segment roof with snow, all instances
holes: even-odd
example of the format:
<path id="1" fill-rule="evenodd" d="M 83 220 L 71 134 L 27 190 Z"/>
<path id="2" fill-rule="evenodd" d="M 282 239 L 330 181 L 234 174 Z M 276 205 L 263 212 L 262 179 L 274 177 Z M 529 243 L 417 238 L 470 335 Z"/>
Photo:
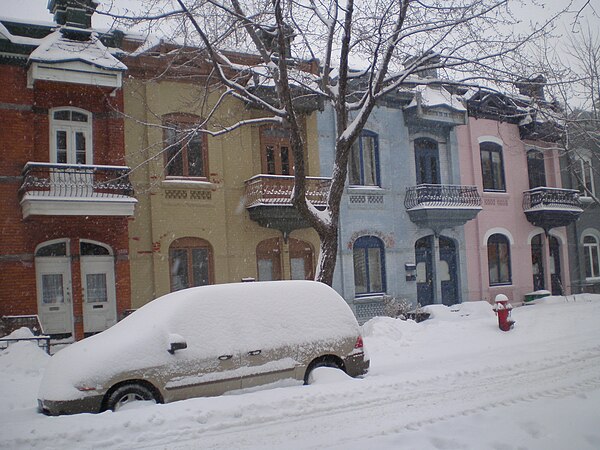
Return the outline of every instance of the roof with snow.
<path id="1" fill-rule="evenodd" d="M 29 61 L 53 63 L 76 61 L 84 62 L 108 70 L 118 70 L 123 71 L 128 68 L 111 54 L 106 46 L 105 47 L 95 33 L 91 33 L 88 40 L 77 40 L 68 38 L 65 34 L 65 29 L 62 28 L 49 34 L 46 38 L 42 39 L 39 45 L 30 55 Z"/>

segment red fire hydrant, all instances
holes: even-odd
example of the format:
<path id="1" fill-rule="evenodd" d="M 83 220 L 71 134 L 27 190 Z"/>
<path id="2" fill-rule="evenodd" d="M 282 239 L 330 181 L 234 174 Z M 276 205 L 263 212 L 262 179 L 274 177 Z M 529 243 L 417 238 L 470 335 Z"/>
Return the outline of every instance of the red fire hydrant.
<path id="1" fill-rule="evenodd" d="M 513 327 L 515 322 L 511 319 L 511 315 L 512 305 L 508 301 L 508 297 L 503 294 L 498 294 L 495 298 L 495 304 L 493 308 L 498 317 L 499 327 L 502 331 L 509 331 Z"/>

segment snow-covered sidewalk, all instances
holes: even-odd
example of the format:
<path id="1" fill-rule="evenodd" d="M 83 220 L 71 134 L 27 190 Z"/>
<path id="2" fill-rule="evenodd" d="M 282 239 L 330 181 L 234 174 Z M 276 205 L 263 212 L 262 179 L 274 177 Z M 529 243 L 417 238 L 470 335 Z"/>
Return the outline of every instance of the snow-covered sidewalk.
<path id="1" fill-rule="evenodd" d="M 0 355 L 0 448 L 59 448 L 63 449 L 108 448 L 220 448 L 323 448 L 356 449 L 372 448 L 467 449 L 493 448 L 500 449 L 600 449 L 600 348 L 600 296 L 582 295 L 575 297 L 550 297 L 512 311 L 516 327 L 507 333 L 498 330 L 496 318 L 487 302 L 468 303 L 451 308 L 440 306 L 431 307 L 432 318 L 421 323 L 378 317 L 363 326 L 365 343 L 371 357 L 371 371 L 364 379 L 350 379 L 329 369 L 321 369 L 313 386 L 285 386 L 212 398 L 193 399 L 166 405 L 141 405 L 136 409 L 92 415 L 46 417 L 36 413 L 37 387 L 48 356 L 29 343 L 14 344 Z"/>

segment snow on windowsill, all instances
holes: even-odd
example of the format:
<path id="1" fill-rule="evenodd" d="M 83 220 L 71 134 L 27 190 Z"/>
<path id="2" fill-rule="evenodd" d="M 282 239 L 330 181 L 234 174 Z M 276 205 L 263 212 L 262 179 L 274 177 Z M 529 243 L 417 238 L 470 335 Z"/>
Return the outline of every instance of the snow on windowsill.
<path id="1" fill-rule="evenodd" d="M 161 186 L 168 188 L 183 188 L 203 190 L 212 190 L 216 189 L 216 185 L 210 181 L 197 179 L 166 179 L 161 182 Z"/>

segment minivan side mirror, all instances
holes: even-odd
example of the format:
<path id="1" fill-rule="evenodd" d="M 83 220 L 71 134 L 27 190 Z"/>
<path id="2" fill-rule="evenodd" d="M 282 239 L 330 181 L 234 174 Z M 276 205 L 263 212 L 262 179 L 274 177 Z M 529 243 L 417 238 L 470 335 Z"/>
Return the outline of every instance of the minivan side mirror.
<path id="1" fill-rule="evenodd" d="M 175 351 L 185 349 L 187 348 L 187 344 L 185 340 L 182 336 L 175 334 L 170 334 L 169 337 L 170 347 L 167 351 L 171 354 L 175 354 Z"/>

